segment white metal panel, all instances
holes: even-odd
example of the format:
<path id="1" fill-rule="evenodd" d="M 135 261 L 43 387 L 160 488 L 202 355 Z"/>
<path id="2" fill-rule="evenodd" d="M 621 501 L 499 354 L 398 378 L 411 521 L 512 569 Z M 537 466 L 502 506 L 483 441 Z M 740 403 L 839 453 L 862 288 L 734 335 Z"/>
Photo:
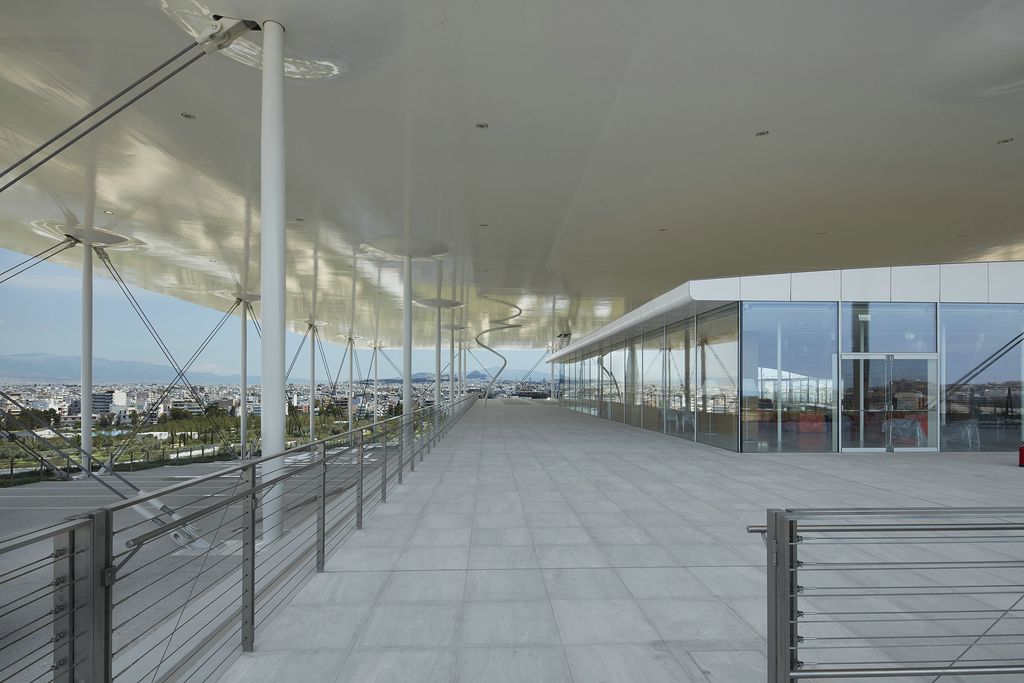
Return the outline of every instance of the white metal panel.
<path id="1" fill-rule="evenodd" d="M 939 284 L 940 270 L 938 265 L 930 265 L 926 266 L 917 266 L 895 267 L 890 269 L 891 301 L 914 302 L 934 302 L 939 300 L 940 289 Z"/>
<path id="2" fill-rule="evenodd" d="M 989 302 L 1010 303 L 1024 303 L 1024 262 L 994 262 L 988 264 L 988 275 L 989 285 L 988 298 Z"/>
<path id="3" fill-rule="evenodd" d="M 972 263 L 970 264 L 945 264 L 940 266 L 940 291 L 941 301 L 950 302 L 987 302 L 989 293 L 988 270 L 988 263 Z"/>
<path id="4" fill-rule="evenodd" d="M 843 270 L 841 274 L 842 281 L 841 288 L 842 301 L 889 301 L 891 296 L 890 287 L 890 268 L 868 268 L 867 269 Z"/>
<path id="5" fill-rule="evenodd" d="M 740 277 L 729 277 L 690 281 L 690 296 L 696 301 L 736 301 L 740 299 Z"/>
<path id="6" fill-rule="evenodd" d="M 740 299 L 747 300 L 789 301 L 791 292 L 791 274 L 779 274 L 775 275 L 745 276 L 740 278 Z"/>
<path id="7" fill-rule="evenodd" d="M 841 271 L 837 270 L 796 273 L 791 274 L 791 301 L 838 301 L 841 297 Z"/>

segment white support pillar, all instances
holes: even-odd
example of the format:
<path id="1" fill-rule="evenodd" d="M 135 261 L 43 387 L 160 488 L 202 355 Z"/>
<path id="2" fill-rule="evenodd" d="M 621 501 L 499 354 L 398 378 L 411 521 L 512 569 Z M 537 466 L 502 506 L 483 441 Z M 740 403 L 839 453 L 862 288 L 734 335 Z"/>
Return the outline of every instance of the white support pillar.
<path id="1" fill-rule="evenodd" d="M 442 311 L 441 300 L 443 276 L 443 260 L 438 260 L 436 296 L 435 341 L 435 371 L 434 394 L 434 405 L 435 417 L 440 409 L 442 401 L 441 380 L 441 339 Z"/>
<path id="2" fill-rule="evenodd" d="M 247 320 L 249 300 L 241 300 L 240 359 L 240 397 L 239 410 L 240 458 L 245 458 L 247 450 L 247 421 L 248 415 L 247 388 L 247 352 L 248 348 L 247 333 L 248 324 Z"/>
<path id="3" fill-rule="evenodd" d="M 309 440 L 311 444 L 316 440 L 315 429 L 316 380 L 316 339 L 318 332 L 315 324 L 310 323 L 310 353 L 309 402 Z"/>
<path id="4" fill-rule="evenodd" d="M 348 428 L 350 431 L 355 425 L 354 410 L 354 355 L 355 351 L 354 346 L 354 339 L 349 337 L 347 342 L 348 344 Z"/>
<path id="5" fill-rule="evenodd" d="M 93 354 L 93 248 L 90 241 L 82 241 L 83 255 L 81 313 L 81 386 L 80 404 L 81 426 L 81 448 L 84 453 L 83 466 L 91 472 L 92 462 L 92 434 Z"/>
<path id="6" fill-rule="evenodd" d="M 557 297 L 552 296 L 552 312 L 551 329 L 550 344 L 551 354 L 555 353 L 557 349 L 555 332 L 556 326 L 556 305 Z M 549 362 L 549 400 L 555 399 L 555 379 L 554 374 L 555 364 Z"/>
<path id="7" fill-rule="evenodd" d="M 450 317 L 449 362 L 448 402 L 450 407 L 456 401 L 455 391 L 455 372 L 456 368 L 455 361 L 455 310 L 453 309 Z"/>
<path id="8" fill-rule="evenodd" d="M 261 129 L 261 294 L 263 323 L 261 365 L 261 415 L 263 456 L 282 452 L 285 446 L 286 407 L 285 364 L 286 313 L 285 306 L 285 160 L 284 137 L 284 27 L 275 21 L 266 21 L 263 25 L 263 49 Z M 266 542 L 274 541 L 283 534 L 283 485 L 279 483 L 266 492 L 263 519 L 263 537 Z M 283 470 L 283 457 L 262 465 L 262 476 L 264 480 L 279 476 Z"/>
<path id="9" fill-rule="evenodd" d="M 403 373 L 402 381 L 403 391 L 402 398 L 403 420 L 403 444 L 405 449 L 412 449 L 412 419 L 413 403 L 412 378 L 412 258 L 409 254 L 404 257 L 403 280 Z"/>
<path id="10" fill-rule="evenodd" d="M 373 419 L 372 421 L 375 428 L 379 420 L 379 368 L 378 368 L 380 348 L 375 344 L 373 348 L 372 358 L 373 370 Z"/>

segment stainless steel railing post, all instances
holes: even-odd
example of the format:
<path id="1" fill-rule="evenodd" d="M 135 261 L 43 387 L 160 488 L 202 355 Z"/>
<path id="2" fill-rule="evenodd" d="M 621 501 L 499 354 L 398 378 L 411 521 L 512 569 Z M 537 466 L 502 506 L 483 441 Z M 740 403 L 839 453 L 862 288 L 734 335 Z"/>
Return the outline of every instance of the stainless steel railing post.
<path id="1" fill-rule="evenodd" d="M 87 651 L 79 673 L 84 674 L 83 681 L 112 681 L 112 587 L 114 579 L 112 552 L 112 522 L 113 514 L 111 510 L 101 509 L 90 513 L 88 558 L 90 566 L 87 578 L 81 585 L 84 589 L 82 604 L 87 607 L 85 633 Z"/>
<path id="2" fill-rule="evenodd" d="M 383 448 L 381 478 L 381 502 L 387 502 L 387 477 L 388 471 L 387 467 L 388 449 L 388 426 L 385 422 L 383 434 Z"/>
<path id="3" fill-rule="evenodd" d="M 326 512 L 327 482 L 327 467 L 326 444 L 322 441 L 317 448 L 320 459 L 318 497 L 316 511 L 317 515 L 316 562 L 318 572 L 323 572 L 325 567 Z"/>
<path id="4" fill-rule="evenodd" d="M 404 450 L 405 446 L 404 441 L 404 435 L 406 431 L 401 424 L 397 430 L 397 441 L 399 461 L 398 474 L 398 485 L 403 485 L 403 472 L 405 463 Z"/>
<path id="5" fill-rule="evenodd" d="M 785 510 L 771 509 L 767 511 L 767 530 L 766 547 L 767 551 L 768 611 L 767 635 L 768 683 L 789 683 L 797 640 L 796 625 L 797 578 L 796 573 L 796 520 L 790 519 Z"/>
<path id="6" fill-rule="evenodd" d="M 363 528 L 364 466 L 364 440 L 361 432 L 358 437 L 358 472 L 357 495 L 356 524 L 357 529 Z"/>
<path id="7" fill-rule="evenodd" d="M 242 572 L 241 576 L 242 612 L 242 652 L 252 652 L 254 647 L 256 595 L 255 593 L 256 525 L 257 499 L 255 490 L 256 480 L 256 465 L 250 465 L 241 471 L 241 488 L 249 494 L 240 500 L 243 508 L 242 521 Z"/>

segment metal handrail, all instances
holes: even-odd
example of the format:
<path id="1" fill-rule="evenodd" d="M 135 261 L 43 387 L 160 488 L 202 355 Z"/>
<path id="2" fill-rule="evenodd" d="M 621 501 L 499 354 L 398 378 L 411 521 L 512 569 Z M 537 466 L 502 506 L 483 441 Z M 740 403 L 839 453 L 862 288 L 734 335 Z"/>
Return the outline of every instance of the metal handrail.
<path id="1" fill-rule="evenodd" d="M 390 422 L 401 421 L 407 416 L 403 414 L 379 421 L 374 424 L 351 428 L 347 431 L 286 449 L 280 452 L 255 458 L 250 458 L 228 467 L 150 492 L 141 493 L 134 497 L 115 502 L 101 508 L 115 512 L 176 492 L 202 482 L 222 477 L 226 474 L 240 471 L 254 465 L 261 464 L 294 454 L 308 452 L 318 446 L 343 439 Z M 432 407 L 423 407 L 411 412 L 412 416 L 431 412 Z M 460 405 L 468 401 L 477 399 L 475 395 L 458 400 L 453 406 Z"/>
<path id="2" fill-rule="evenodd" d="M 0 679 L 48 666 L 54 680 L 116 681 L 181 679 L 182 674 L 209 677 L 230 661 L 233 652 L 251 650 L 260 627 L 300 587 L 311 571 L 324 571 L 326 556 L 354 529 L 362 529 L 364 515 L 388 497 L 388 487 L 402 482 L 402 471 L 412 470 L 479 398 L 476 393 L 447 405 L 430 406 L 268 455 L 239 462 L 206 474 L 100 508 L 87 514 L 0 541 L 0 553 L 21 552 L 3 580 L 19 580 L 35 599 L 8 604 L 14 617 L 29 631 L 0 634 Z M 264 480 L 256 476 L 262 464 L 302 452 L 312 457 Z M 125 540 L 126 533 L 147 521 L 115 525 L 115 514 L 133 507 L 158 526 Z M 264 516 L 264 543 L 257 545 L 257 512 L 261 508 L 281 515 L 270 528 Z M 195 490 L 194 500 L 169 508 L 156 499 Z M 201 484 L 236 474 L 235 482 L 211 495 Z M 206 519 L 213 521 L 205 532 L 192 526 Z M 396 462 L 388 465 L 391 446 L 398 447 Z M 289 480 L 298 482 L 288 490 L 282 485 Z"/>
<path id="3" fill-rule="evenodd" d="M 1024 568 L 1024 559 L 1005 555 L 1007 543 L 1024 544 L 1024 508 L 768 509 L 767 525 L 749 525 L 746 531 L 763 535 L 767 551 L 768 619 L 768 681 L 774 683 L 805 679 L 1024 674 L 1024 666 L 1019 633 L 992 633 L 1003 619 L 1018 619 L 1024 604 L 1024 579 L 984 573 L 988 571 Z M 914 549 L 928 554 L 927 545 L 937 543 L 970 543 L 966 553 L 914 556 Z M 999 593 L 1015 601 L 1007 607 L 986 604 L 985 616 L 977 616 L 970 600 Z M 844 649 L 871 647 L 886 661 L 842 661 Z M 829 600 L 874 599 L 868 612 L 850 612 L 850 607 L 829 608 Z M 915 606 L 914 599 L 929 600 L 942 595 L 959 595 L 962 600 L 937 609 L 930 602 Z M 985 543 L 998 543 L 1005 559 L 987 560 L 977 554 Z M 901 551 L 895 559 L 879 557 L 880 550 L 895 544 Z M 860 518 L 906 518 L 908 522 L 861 523 Z M 931 648 L 928 655 L 904 655 L 908 647 Z M 836 559 L 814 555 L 833 552 L 841 545 L 843 554 Z M 987 653 L 980 659 L 965 656 L 975 647 Z M 800 658 L 813 650 L 815 662 L 806 663 Z M 951 634 L 943 632 L 953 621 L 960 625 Z M 1004 521 L 963 521 L 978 516 Z M 913 632 L 913 624 L 929 624 L 917 633 Z M 805 609 L 803 599 L 812 599 L 815 606 Z M 915 572 L 902 584 L 901 572 Z M 881 571 L 884 579 L 867 579 Z M 899 622 L 900 631 L 885 628 Z M 864 559 L 855 554 L 862 544 Z M 886 534 L 901 534 L 888 541 Z M 1003 653 L 999 648 L 1015 648 Z"/>

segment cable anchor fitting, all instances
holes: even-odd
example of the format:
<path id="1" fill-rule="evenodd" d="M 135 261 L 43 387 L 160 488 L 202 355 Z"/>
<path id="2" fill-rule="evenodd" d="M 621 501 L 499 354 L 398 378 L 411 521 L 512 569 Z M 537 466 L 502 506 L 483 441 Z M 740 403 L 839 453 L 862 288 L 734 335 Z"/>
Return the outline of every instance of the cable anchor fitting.
<path id="1" fill-rule="evenodd" d="M 215 16 L 212 23 L 196 37 L 196 42 L 205 53 L 209 54 L 226 48 L 239 37 L 252 30 L 259 30 L 258 22 Z"/>

